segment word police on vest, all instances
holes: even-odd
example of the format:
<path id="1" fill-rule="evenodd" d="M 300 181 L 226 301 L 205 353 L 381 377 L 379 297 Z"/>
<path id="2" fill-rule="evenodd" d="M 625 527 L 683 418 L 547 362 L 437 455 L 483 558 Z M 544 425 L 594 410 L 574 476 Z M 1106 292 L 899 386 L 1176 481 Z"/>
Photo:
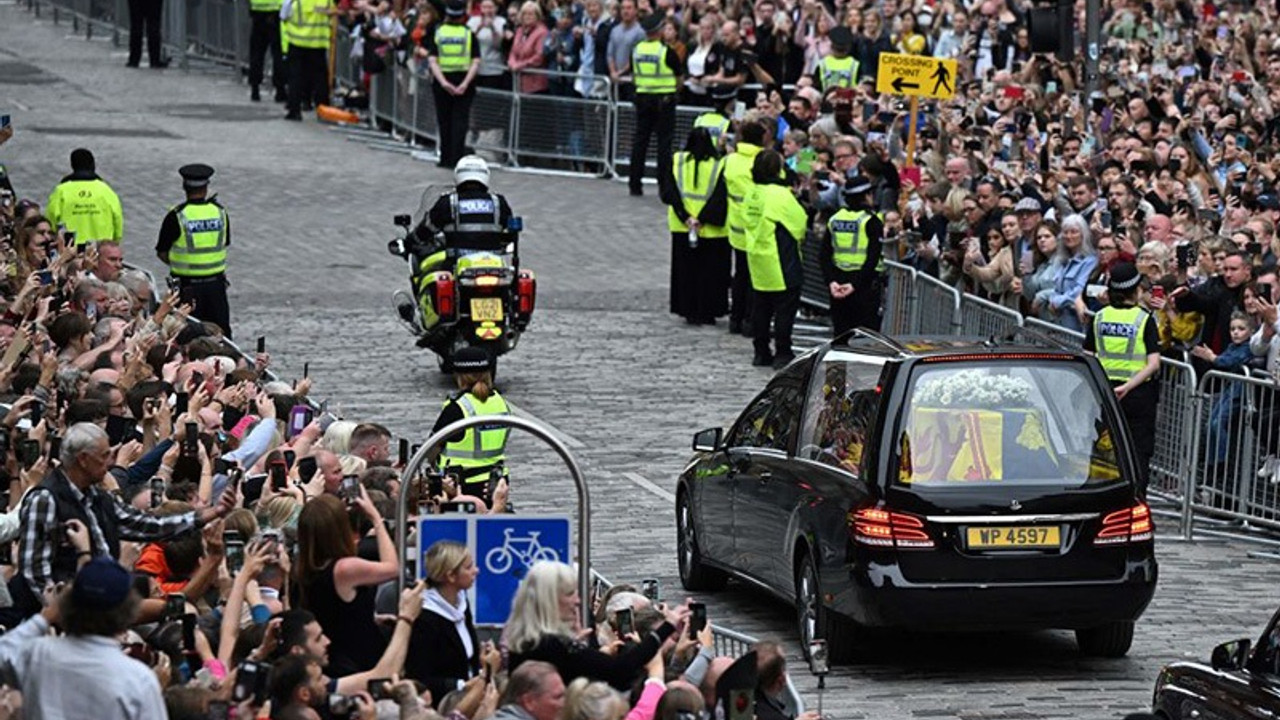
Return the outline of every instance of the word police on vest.
<path id="1" fill-rule="evenodd" d="M 211 232 L 217 232 L 223 230 L 223 222 L 220 216 L 216 218 L 200 219 L 184 219 L 185 224 L 190 233 Z"/>
<path id="2" fill-rule="evenodd" d="M 216 172 L 213 168 L 205 164 L 198 163 L 185 165 L 179 168 L 179 173 L 183 179 L 184 188 L 189 188 L 193 189 L 207 186 L 211 177 Z"/>
<path id="3" fill-rule="evenodd" d="M 458 209 L 461 214 L 479 214 L 483 213 L 488 214 L 495 212 L 495 206 L 492 198 L 476 198 L 472 199 L 460 199 L 458 202 Z"/>

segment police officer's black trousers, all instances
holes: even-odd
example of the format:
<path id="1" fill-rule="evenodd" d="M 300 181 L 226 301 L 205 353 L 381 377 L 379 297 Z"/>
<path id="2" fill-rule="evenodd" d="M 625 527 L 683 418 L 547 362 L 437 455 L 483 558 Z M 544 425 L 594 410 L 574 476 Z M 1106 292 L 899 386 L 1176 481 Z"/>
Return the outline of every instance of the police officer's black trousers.
<path id="1" fill-rule="evenodd" d="M 445 90 L 437 83 L 433 83 L 431 87 L 435 102 L 440 141 L 438 150 L 440 168 L 453 168 L 459 159 L 466 154 L 466 136 L 470 127 L 470 115 L 475 93 L 474 83 L 461 95 L 453 95 Z"/>
<path id="2" fill-rule="evenodd" d="M 1130 391 L 1120 402 L 1121 410 L 1128 424 L 1138 470 L 1139 497 L 1145 498 L 1149 481 L 1150 465 L 1155 450 L 1156 416 L 1159 399 L 1159 383 L 1153 379 Z"/>
<path id="3" fill-rule="evenodd" d="M 146 37 L 149 61 L 153 67 L 162 64 L 161 27 L 163 0 L 128 0 L 130 28 L 128 64 L 134 66 L 138 65 L 141 59 L 143 38 Z"/>
<path id="4" fill-rule="evenodd" d="M 747 253 L 741 250 L 733 249 L 733 274 L 731 286 L 731 303 L 730 322 L 734 326 L 750 322 L 752 317 L 751 307 L 752 289 L 748 265 Z"/>
<path id="5" fill-rule="evenodd" d="M 232 339 L 229 304 L 226 289 L 228 284 L 224 274 L 203 278 L 178 278 L 181 303 L 190 303 L 194 304 L 193 316 L 203 322 L 209 322 L 218 325 L 228 339 Z"/>
<path id="6" fill-rule="evenodd" d="M 800 302 L 800 287 L 797 283 L 796 287 L 777 292 L 769 292 L 755 291 L 752 301 L 753 314 L 752 318 L 754 350 L 757 356 L 771 357 L 792 355 L 792 333 Z M 770 353 L 770 337 L 771 321 L 775 353 Z"/>
<path id="7" fill-rule="evenodd" d="M 323 48 L 310 48 L 291 46 L 289 50 L 289 63 L 290 72 L 288 92 L 288 113 L 293 114 L 299 113 L 303 102 L 310 102 L 315 106 L 328 103 L 327 51 Z"/>
<path id="8" fill-rule="evenodd" d="M 629 162 L 629 186 L 632 193 L 642 191 L 642 181 L 645 171 L 645 162 L 651 138 L 656 132 L 657 140 L 656 153 L 661 196 L 661 185 L 672 180 L 672 148 L 676 119 L 676 95 L 661 95 L 636 93 L 635 100 L 636 127 Z"/>
<path id="9" fill-rule="evenodd" d="M 851 329 L 860 327 L 876 331 L 880 331 L 881 321 L 880 310 L 881 306 L 883 287 L 878 279 L 865 288 L 856 286 L 853 293 L 842 299 L 830 298 L 830 311 L 833 327 L 833 336 L 838 336 Z"/>
<path id="10" fill-rule="evenodd" d="M 283 91 L 286 85 L 286 76 L 281 44 L 279 11 L 251 11 L 250 55 L 249 62 L 249 84 L 253 87 L 261 86 L 264 78 L 264 69 L 266 54 L 270 52 L 272 63 L 272 84 L 277 91 Z"/>

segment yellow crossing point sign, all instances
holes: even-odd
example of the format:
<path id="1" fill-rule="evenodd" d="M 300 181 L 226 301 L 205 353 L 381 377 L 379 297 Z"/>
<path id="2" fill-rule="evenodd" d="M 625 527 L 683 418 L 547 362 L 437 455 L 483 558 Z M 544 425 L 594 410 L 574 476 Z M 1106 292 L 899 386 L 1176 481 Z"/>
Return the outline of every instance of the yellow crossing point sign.
<path id="1" fill-rule="evenodd" d="M 880 53 L 876 86 L 877 92 L 941 99 L 948 99 L 954 96 L 957 73 L 957 62 L 949 59 L 893 53 Z"/>

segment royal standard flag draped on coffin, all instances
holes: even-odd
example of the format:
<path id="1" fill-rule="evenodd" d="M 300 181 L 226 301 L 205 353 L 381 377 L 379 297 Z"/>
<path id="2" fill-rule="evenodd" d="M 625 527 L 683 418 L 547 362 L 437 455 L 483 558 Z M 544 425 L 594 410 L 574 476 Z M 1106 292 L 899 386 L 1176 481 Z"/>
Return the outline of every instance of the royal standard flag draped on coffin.
<path id="1" fill-rule="evenodd" d="M 998 481 L 1010 478 L 1041 479 L 1062 478 L 1064 471 L 1047 438 L 1042 411 L 1035 409 L 974 410 L 952 408 L 918 407 L 912 411 L 907 434 L 903 437 L 901 480 L 906 483 L 924 481 Z"/>

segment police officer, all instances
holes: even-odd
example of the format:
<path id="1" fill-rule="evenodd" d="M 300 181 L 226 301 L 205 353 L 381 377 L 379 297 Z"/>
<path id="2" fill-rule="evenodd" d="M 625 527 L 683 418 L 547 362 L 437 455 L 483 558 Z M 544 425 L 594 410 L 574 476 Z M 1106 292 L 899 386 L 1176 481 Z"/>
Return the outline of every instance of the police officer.
<path id="1" fill-rule="evenodd" d="M 471 108 L 475 94 L 475 80 L 480 64 L 479 44 L 467 24 L 467 9 L 465 0 L 450 0 L 446 7 L 446 20 L 423 42 L 434 81 L 432 86 L 439 130 L 439 166 L 452 169 L 461 157 L 466 154 L 465 143 L 470 121 Z"/>
<path id="2" fill-rule="evenodd" d="M 851 179 L 843 192 L 847 204 L 828 219 L 827 228 L 830 242 L 821 245 L 819 261 L 830 296 L 830 309 L 835 337 L 857 326 L 879 331 L 883 268 L 882 251 L 883 221 L 871 206 L 872 184 L 868 178 L 859 175 Z"/>
<path id="3" fill-rule="evenodd" d="M 752 166 L 753 185 L 743 206 L 740 218 L 747 231 L 747 256 L 754 296 L 753 303 L 754 365 L 783 368 L 795 358 L 791 345 L 792 331 L 799 306 L 803 273 L 801 246 L 808 224 L 807 214 L 792 192 L 783 174 L 783 157 L 774 150 L 764 150 L 757 155 Z M 770 351 L 771 320 L 773 327 L 774 350 Z"/>
<path id="4" fill-rule="evenodd" d="M 453 269 L 447 249 L 496 249 L 506 245 L 512 238 L 508 231 L 513 213 L 504 196 L 489 190 L 490 174 L 487 163 L 478 156 L 470 155 L 460 159 L 454 169 L 455 191 L 440 196 L 419 224 L 408 236 L 406 243 L 413 270 L 413 286 L 422 303 L 422 318 L 435 317 L 426 291 L 435 271 Z M 415 321 L 415 301 L 402 291 L 397 291 L 394 300 L 400 317 L 412 326 Z M 425 346 L 427 337 L 419 342 Z"/>
<path id="5" fill-rule="evenodd" d="M 503 470 L 508 427 L 496 425 L 480 425 L 450 436 L 439 455 L 439 466 L 445 473 L 457 474 L 463 494 L 479 496 L 488 504 L 492 505 L 492 492 L 496 483 L 495 472 Z M 464 347 L 454 354 L 453 365 L 458 391 L 447 399 L 433 429 L 433 434 L 457 421 L 478 416 L 503 416 L 511 414 L 507 403 L 493 386 L 492 359 L 487 351 L 476 347 Z"/>
<path id="6" fill-rule="evenodd" d="M 288 85 L 288 102 L 286 120 L 301 121 L 301 108 L 310 109 L 328 101 L 328 83 L 327 52 L 330 42 L 330 30 L 331 0 L 291 0 L 290 13 L 283 23 L 283 30 L 287 40 L 290 74 Z"/>
<path id="7" fill-rule="evenodd" d="M 215 170 L 205 164 L 188 164 L 179 169 L 187 200 L 168 211 L 162 223 L 156 247 L 157 257 L 168 266 L 177 282 L 182 302 L 194 304 L 194 314 L 202 320 L 217 324 L 228 339 L 232 337 L 229 306 L 226 290 L 227 247 L 230 243 L 229 219 L 226 211 L 208 192 L 209 181 Z"/>
<path id="8" fill-rule="evenodd" d="M 706 129 L 719 152 L 723 153 L 730 131 L 731 124 L 729 119 L 736 96 L 736 88 L 727 86 L 716 86 L 711 93 L 711 97 L 716 105 L 716 109 L 706 111 L 695 118 L 693 127 Z"/>
<path id="9" fill-rule="evenodd" d="M 1112 267 L 1108 285 L 1109 305 L 1097 312 L 1087 329 L 1083 349 L 1095 354 L 1112 385 L 1130 429 L 1138 467 L 1140 496 L 1145 498 L 1151 459 L 1154 453 L 1156 415 L 1159 398 L 1159 384 L 1155 381 L 1160 365 L 1158 325 L 1150 313 L 1138 305 L 1141 277 L 1133 263 L 1121 262 Z"/>
<path id="10" fill-rule="evenodd" d="M 270 51 L 272 66 L 272 83 L 275 89 L 275 102 L 283 102 L 287 100 L 286 90 L 285 69 L 280 33 L 280 12 L 282 5 L 281 0 L 250 0 L 249 6 L 251 21 L 249 67 L 249 81 L 251 88 L 251 100 L 258 103 L 261 99 L 260 86 L 264 78 L 264 67 L 266 55 Z"/>
<path id="11" fill-rule="evenodd" d="M 813 75 L 815 82 L 824 95 L 837 88 L 852 89 L 858 80 L 859 62 L 851 56 L 854 43 L 853 33 L 848 27 L 840 26 L 830 30 L 831 53 L 823 57 L 816 66 Z"/>
<path id="12" fill-rule="evenodd" d="M 735 151 L 726 158 L 724 173 L 728 198 L 727 227 L 730 244 L 733 250 L 734 266 L 731 288 L 731 306 L 729 332 L 753 336 L 751 325 L 751 281 L 748 267 L 747 248 L 747 230 L 740 219 L 743 205 L 752 185 L 752 166 L 756 157 L 764 148 L 767 141 L 767 132 L 763 124 L 756 122 L 742 122 L 739 127 Z"/>
<path id="13" fill-rule="evenodd" d="M 684 150 L 675 154 L 673 161 L 674 183 L 666 186 L 663 200 L 669 205 L 668 224 L 672 239 L 670 311 L 685 318 L 687 323 L 695 325 L 715 325 L 715 319 L 727 313 L 731 255 L 725 225 L 727 210 L 727 192 L 723 176 L 723 163 L 709 131 L 703 127 L 694 127 L 688 136 Z"/>
<path id="14" fill-rule="evenodd" d="M 635 89 L 635 103 L 636 126 L 629 163 L 629 186 L 631 196 L 643 195 L 642 182 L 650 138 L 656 131 L 658 174 L 659 184 L 669 182 L 672 173 L 670 165 L 676 118 L 676 95 L 684 68 L 679 56 L 659 39 L 665 17 L 663 13 L 652 13 L 640 21 L 647 38 L 636 45 L 632 53 L 632 70 Z"/>
<path id="15" fill-rule="evenodd" d="M 67 231 L 74 232 L 76 246 L 88 242 L 112 241 L 119 242 L 123 239 L 123 218 L 121 204 L 114 190 L 96 174 L 96 161 L 91 151 L 81 148 L 73 151 L 70 156 L 72 173 L 64 177 L 51 193 L 46 208 L 46 215 L 53 225 L 63 225 Z"/>

